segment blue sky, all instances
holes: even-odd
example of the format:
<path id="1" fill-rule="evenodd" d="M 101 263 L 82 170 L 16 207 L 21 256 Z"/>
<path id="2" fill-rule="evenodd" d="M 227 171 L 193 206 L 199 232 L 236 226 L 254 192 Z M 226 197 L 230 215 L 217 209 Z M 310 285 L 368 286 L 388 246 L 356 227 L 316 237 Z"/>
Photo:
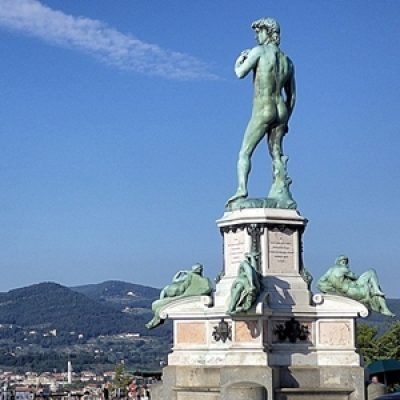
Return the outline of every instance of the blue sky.
<path id="1" fill-rule="evenodd" d="M 1 291 L 47 280 L 73 285 L 118 279 L 160 287 L 168 283 L 176 270 L 188 268 L 195 262 L 203 262 L 206 274 L 213 278 L 222 267 L 221 238 L 214 221 L 223 215 L 224 202 L 235 191 L 237 154 L 251 110 L 252 79 L 238 80 L 233 73 L 233 63 L 240 51 L 255 45 L 251 22 L 263 16 L 273 16 L 281 23 L 281 48 L 293 59 L 296 69 L 298 100 L 285 141 L 285 152 L 290 156 L 289 172 L 293 180 L 292 192 L 302 214 L 310 220 L 304 236 L 304 261 L 316 279 L 332 264 L 337 254 L 348 254 L 356 274 L 375 266 L 388 297 L 398 297 L 400 235 L 399 196 L 399 124 L 400 4 L 397 0 L 368 1 L 292 0 L 273 1 L 205 0 L 200 1 L 164 0 L 0 0 L 0 225 Z M 251 197 L 266 195 L 270 185 L 270 163 L 265 143 L 261 143 L 255 154 L 249 189 Z"/>

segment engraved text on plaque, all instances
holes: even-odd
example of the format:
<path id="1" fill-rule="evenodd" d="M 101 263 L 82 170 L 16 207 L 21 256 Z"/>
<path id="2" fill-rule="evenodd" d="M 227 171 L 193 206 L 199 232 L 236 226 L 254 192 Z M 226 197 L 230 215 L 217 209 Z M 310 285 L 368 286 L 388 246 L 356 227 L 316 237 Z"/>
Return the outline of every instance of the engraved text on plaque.
<path id="1" fill-rule="evenodd" d="M 282 229 L 275 228 L 268 232 L 269 256 L 269 268 L 270 272 L 292 272 L 294 268 L 294 249 L 293 251 L 294 246 L 293 242 L 294 238 L 294 232 L 288 228 Z"/>

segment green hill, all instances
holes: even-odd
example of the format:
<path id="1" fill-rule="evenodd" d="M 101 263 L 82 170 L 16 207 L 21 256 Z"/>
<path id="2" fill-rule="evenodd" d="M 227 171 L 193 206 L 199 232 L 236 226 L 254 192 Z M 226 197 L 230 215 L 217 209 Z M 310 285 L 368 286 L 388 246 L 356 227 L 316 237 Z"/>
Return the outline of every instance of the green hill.
<path id="1" fill-rule="evenodd" d="M 144 324 L 152 318 L 150 306 L 152 301 L 160 295 L 158 289 L 122 282 L 111 281 L 98 284 L 81 286 L 73 289 L 51 282 L 41 283 L 0 294 L 0 369 L 11 369 L 22 372 L 31 371 L 41 372 L 56 369 L 63 370 L 69 358 L 73 361 L 75 370 L 94 369 L 101 371 L 112 369 L 123 359 L 130 368 L 158 368 L 160 360 L 165 358 L 170 350 L 172 335 L 170 322 L 158 329 L 149 331 Z"/>
<path id="2" fill-rule="evenodd" d="M 5 293 L 0 293 L 0 324 L 16 325 L 24 330 L 35 331 L 44 331 L 57 330 L 57 337 L 63 337 L 70 336 L 74 333 L 81 334 L 86 338 L 125 332 L 132 332 L 149 335 L 149 331 L 143 326 L 152 317 L 148 306 L 144 307 L 141 313 L 131 314 L 122 312 L 106 302 L 99 302 L 77 291 L 52 282 L 47 282 L 9 291 Z M 146 305 L 150 304 L 150 300 L 145 298 Z M 151 293 L 156 289 L 149 288 Z"/>
<path id="3" fill-rule="evenodd" d="M 109 305 L 122 311 L 129 312 L 137 312 L 141 310 L 145 310 L 149 311 L 151 308 L 151 303 L 155 300 L 159 298 L 160 290 L 154 288 L 136 284 L 120 281 L 107 281 L 97 284 L 92 284 L 73 287 L 71 289 L 84 295 L 98 302 Z"/>

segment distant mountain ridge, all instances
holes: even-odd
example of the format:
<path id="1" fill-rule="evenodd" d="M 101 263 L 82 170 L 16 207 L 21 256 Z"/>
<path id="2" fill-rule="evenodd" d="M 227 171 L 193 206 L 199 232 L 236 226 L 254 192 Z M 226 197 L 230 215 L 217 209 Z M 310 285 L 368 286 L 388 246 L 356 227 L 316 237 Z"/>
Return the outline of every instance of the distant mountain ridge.
<path id="1" fill-rule="evenodd" d="M 77 291 L 85 294 L 90 297 L 113 296 L 121 296 L 126 294 L 129 292 L 133 292 L 140 296 L 146 297 L 150 296 L 151 297 L 157 296 L 160 292 L 160 289 L 118 280 L 109 280 L 100 283 L 75 286 L 70 288 Z"/>
<path id="2" fill-rule="evenodd" d="M 46 282 L 11 290 L 6 293 L 0 293 L 0 324 L 16 325 L 26 330 L 33 331 L 38 329 L 47 330 L 57 330 L 57 336 L 68 335 L 72 332 L 79 332 L 87 338 L 125 332 L 134 332 L 147 335 L 151 333 L 143 326 L 151 317 L 151 303 L 158 295 L 160 290 L 144 286 L 115 281 L 111 281 L 98 284 L 69 288 L 53 282 Z"/>
<path id="3" fill-rule="evenodd" d="M 122 359 L 133 368 L 158 368 L 160 359 L 164 359 L 170 350 L 172 337 L 171 323 L 167 323 L 158 329 L 150 331 L 144 326 L 152 317 L 151 304 L 154 299 L 159 297 L 160 289 L 118 281 L 108 281 L 102 283 L 69 288 L 53 282 L 45 282 L 0 293 L 0 369 L 43 372 L 56 368 L 60 370 L 64 369 L 69 359 L 73 362 L 75 371 L 94 369 L 101 371 L 113 369 Z"/>
<path id="4" fill-rule="evenodd" d="M 76 286 L 70 289 L 85 295 L 93 300 L 109 305 L 117 309 L 126 311 L 138 309 L 142 309 L 147 310 L 151 309 L 151 303 L 159 297 L 160 289 L 158 289 L 142 285 L 121 281 L 111 280 L 100 283 Z"/>

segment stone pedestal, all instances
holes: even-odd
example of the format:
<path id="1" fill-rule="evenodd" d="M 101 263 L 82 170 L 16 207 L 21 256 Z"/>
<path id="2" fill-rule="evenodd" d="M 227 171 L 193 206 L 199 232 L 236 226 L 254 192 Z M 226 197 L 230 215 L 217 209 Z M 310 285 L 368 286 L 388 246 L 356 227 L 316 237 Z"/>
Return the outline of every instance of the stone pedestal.
<path id="1" fill-rule="evenodd" d="M 214 295 L 185 298 L 175 301 L 162 308 L 161 317 L 173 320 L 174 339 L 172 352 L 168 358 L 168 367 L 164 368 L 163 383 L 155 399 L 179 400 L 290 399 L 318 399 L 322 400 L 341 399 L 364 400 L 364 371 L 355 344 L 355 321 L 358 316 L 365 316 L 369 313 L 363 305 L 353 300 L 337 296 L 319 294 L 312 296 L 305 279 L 302 257 L 302 238 L 307 222 L 296 210 L 264 209 L 245 209 L 225 213 L 217 223 L 223 239 L 224 267 Z M 263 289 L 256 303 L 248 312 L 232 316 L 227 313 L 232 284 L 237 277 L 239 265 L 244 259 L 244 254 L 255 249 L 261 254 L 257 268 L 262 277 Z"/>
<path id="2" fill-rule="evenodd" d="M 224 274 L 216 289 L 215 305 L 225 304 L 230 294 L 226 287 L 230 287 L 231 283 L 237 275 L 239 264 L 244 258 L 244 254 L 255 248 L 260 252 L 259 271 L 264 279 L 264 286 L 269 297 L 268 301 L 270 306 L 292 312 L 294 308 L 309 307 L 310 303 L 310 295 L 306 283 L 301 275 L 303 266 L 302 257 L 302 237 L 307 221 L 295 210 L 265 209 L 245 209 L 226 213 L 217 223 L 223 238 Z"/>

